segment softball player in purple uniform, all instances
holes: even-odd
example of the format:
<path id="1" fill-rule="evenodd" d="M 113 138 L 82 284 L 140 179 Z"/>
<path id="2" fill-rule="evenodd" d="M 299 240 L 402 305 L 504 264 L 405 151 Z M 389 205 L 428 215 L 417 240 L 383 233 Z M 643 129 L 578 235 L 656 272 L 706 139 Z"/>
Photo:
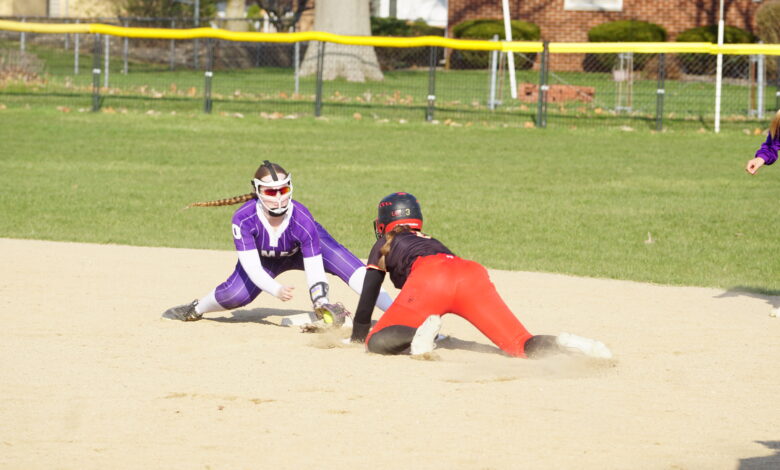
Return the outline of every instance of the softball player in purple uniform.
<path id="1" fill-rule="evenodd" d="M 778 158 L 778 152 L 780 149 L 780 111 L 778 111 L 769 126 L 769 133 L 765 141 L 756 152 L 755 157 L 747 162 L 746 171 L 752 175 L 755 175 L 759 168 L 764 165 L 772 165 Z"/>
<path id="2" fill-rule="evenodd" d="M 328 295 L 326 272 L 338 276 L 356 292 L 361 292 L 366 271 L 365 265 L 354 255 L 334 239 L 313 217 L 304 205 L 292 199 L 293 187 L 290 174 L 280 166 L 266 160 L 258 169 L 252 181 L 254 192 L 232 198 L 193 204 L 189 206 L 219 206 L 243 203 L 232 217 L 232 232 L 238 256 L 238 262 L 234 271 L 227 280 L 203 297 L 190 303 L 171 308 L 164 312 L 163 318 L 190 321 L 198 320 L 206 313 L 233 309 L 247 305 L 264 290 L 285 302 L 293 298 L 293 287 L 283 285 L 274 279 L 287 270 L 304 270 L 315 311 L 324 307 L 332 308 Z M 384 312 L 393 301 L 384 289 L 375 303 Z"/>

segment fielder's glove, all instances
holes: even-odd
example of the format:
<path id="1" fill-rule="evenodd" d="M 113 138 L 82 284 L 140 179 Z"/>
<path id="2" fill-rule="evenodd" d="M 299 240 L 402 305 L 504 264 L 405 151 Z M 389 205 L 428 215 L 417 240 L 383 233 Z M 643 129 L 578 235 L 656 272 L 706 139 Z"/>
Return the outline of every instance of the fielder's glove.
<path id="1" fill-rule="evenodd" d="M 319 306 L 315 307 L 314 313 L 318 319 L 323 321 L 326 325 L 338 328 L 343 325 L 347 317 L 351 317 L 353 315 L 340 303 L 326 303 Z"/>

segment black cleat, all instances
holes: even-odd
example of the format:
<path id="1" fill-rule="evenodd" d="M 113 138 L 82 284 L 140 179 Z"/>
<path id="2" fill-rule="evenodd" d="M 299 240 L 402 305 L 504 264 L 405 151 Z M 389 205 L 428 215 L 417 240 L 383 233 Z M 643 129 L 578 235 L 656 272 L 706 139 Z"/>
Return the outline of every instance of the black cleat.
<path id="1" fill-rule="evenodd" d="M 162 314 L 162 318 L 165 319 L 185 321 L 196 321 L 202 319 L 202 314 L 196 312 L 196 307 L 199 301 L 195 300 L 189 304 L 186 304 L 170 308 Z"/>

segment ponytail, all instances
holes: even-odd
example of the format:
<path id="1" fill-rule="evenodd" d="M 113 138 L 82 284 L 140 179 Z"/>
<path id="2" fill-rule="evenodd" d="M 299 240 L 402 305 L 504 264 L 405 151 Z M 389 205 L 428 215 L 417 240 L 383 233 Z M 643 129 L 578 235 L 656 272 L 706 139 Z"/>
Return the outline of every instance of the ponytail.
<path id="1" fill-rule="evenodd" d="M 251 199 L 257 199 L 257 193 L 248 193 L 243 195 L 217 200 L 201 202 L 195 202 L 190 204 L 186 206 L 186 208 L 197 207 L 210 207 L 230 205 L 241 203 L 245 202 Z"/>
<path id="2" fill-rule="evenodd" d="M 391 230 L 391 231 L 384 234 L 385 243 L 380 250 L 379 268 L 386 270 L 385 259 L 391 248 L 391 245 L 395 236 L 401 233 L 409 232 L 413 230 L 410 226 L 406 225 L 398 225 Z"/>
<path id="3" fill-rule="evenodd" d="M 211 207 L 231 205 L 242 203 L 252 199 L 258 199 L 258 195 L 254 192 L 218 200 L 199 202 L 195 202 L 187 205 L 185 208 L 198 207 Z M 288 177 L 289 173 L 279 165 L 265 160 L 262 165 L 259 166 L 254 175 L 254 178 L 260 180 L 267 176 L 272 175 L 274 180 L 278 178 L 277 174 L 280 173 Z"/>

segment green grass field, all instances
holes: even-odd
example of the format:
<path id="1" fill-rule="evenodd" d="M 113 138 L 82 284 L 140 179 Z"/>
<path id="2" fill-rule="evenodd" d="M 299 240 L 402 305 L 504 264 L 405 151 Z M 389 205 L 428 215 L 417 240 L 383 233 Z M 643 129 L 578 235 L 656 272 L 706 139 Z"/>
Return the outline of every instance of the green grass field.
<path id="1" fill-rule="evenodd" d="M 9 107 L 0 110 L 0 237 L 233 250 L 229 221 L 234 207 L 182 209 L 189 202 L 227 197 L 248 192 L 250 177 L 263 158 L 279 162 L 294 174 L 295 198 L 306 204 L 333 236 L 363 258 L 372 244 L 372 224 L 378 199 L 398 189 L 414 193 L 423 204 L 427 231 L 444 241 L 455 252 L 493 268 L 553 272 L 681 285 L 736 287 L 764 293 L 780 293 L 780 258 L 776 252 L 780 171 L 769 166 L 752 178 L 742 169 L 764 137 L 728 131 L 719 135 L 690 132 L 651 133 L 585 129 L 525 129 L 475 126 L 458 128 L 417 123 L 303 119 L 270 121 L 253 114 L 242 119 L 196 112 L 158 115 L 60 112 L 53 106 Z"/>

